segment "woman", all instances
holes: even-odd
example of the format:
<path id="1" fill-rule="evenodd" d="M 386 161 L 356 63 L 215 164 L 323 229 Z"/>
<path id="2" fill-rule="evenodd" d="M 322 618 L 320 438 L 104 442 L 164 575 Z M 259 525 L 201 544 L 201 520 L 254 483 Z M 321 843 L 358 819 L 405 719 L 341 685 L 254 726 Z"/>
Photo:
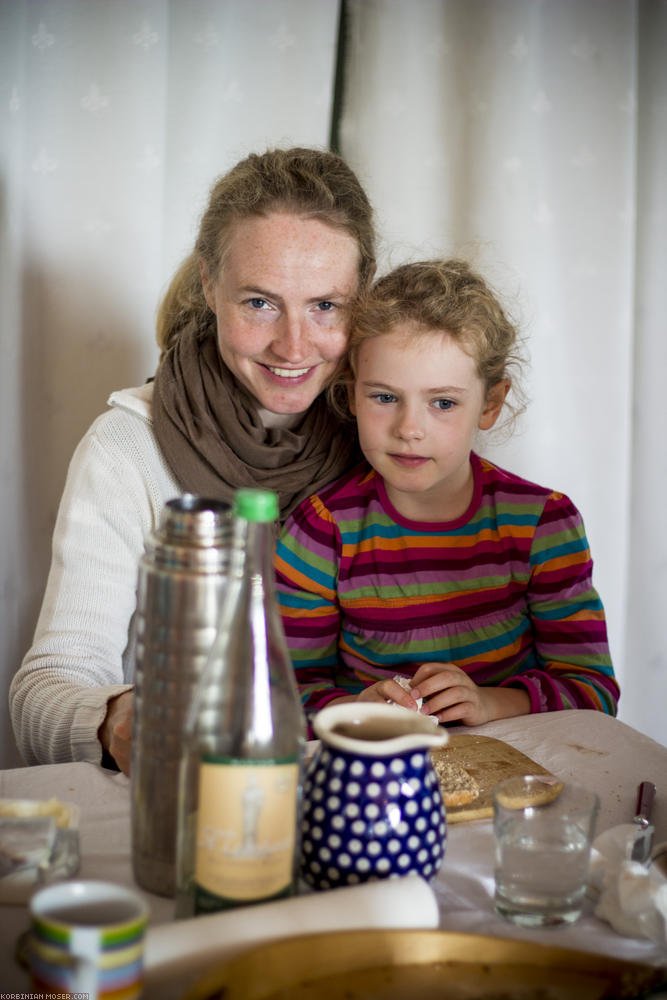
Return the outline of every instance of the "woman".
<path id="1" fill-rule="evenodd" d="M 129 774 L 132 708 L 130 623 L 135 609 L 138 566 L 147 534 L 158 525 L 165 501 L 184 491 L 228 500 L 237 487 L 257 484 L 278 491 L 283 518 L 309 493 L 342 473 L 354 460 L 352 435 L 339 428 L 322 395 L 347 344 L 349 302 L 371 278 L 375 267 L 372 209 L 356 177 L 338 156 L 318 150 L 295 149 L 248 156 L 214 185 L 193 251 L 175 275 L 158 314 L 158 341 L 163 351 L 154 382 L 112 394 L 110 410 L 95 421 L 73 456 L 55 528 L 52 565 L 34 641 L 10 687 L 10 709 L 17 743 L 27 764 L 76 760 L 112 763 Z"/>

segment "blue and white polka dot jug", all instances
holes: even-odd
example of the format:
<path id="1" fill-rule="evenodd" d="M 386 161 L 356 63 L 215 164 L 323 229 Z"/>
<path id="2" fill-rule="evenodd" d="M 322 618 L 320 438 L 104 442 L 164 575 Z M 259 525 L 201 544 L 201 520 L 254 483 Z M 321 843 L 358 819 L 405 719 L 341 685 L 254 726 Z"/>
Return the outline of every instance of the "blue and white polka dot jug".
<path id="1" fill-rule="evenodd" d="M 307 769 L 304 787 L 304 808 L 302 828 L 301 875 L 315 889 L 328 889 L 386 877 L 395 877 L 416 873 L 429 880 L 437 874 L 444 856 L 446 837 L 445 809 L 428 748 L 446 745 L 449 734 L 431 718 L 398 706 L 370 703 L 353 703 L 328 706 L 314 717 L 313 728 L 321 743 Z"/>

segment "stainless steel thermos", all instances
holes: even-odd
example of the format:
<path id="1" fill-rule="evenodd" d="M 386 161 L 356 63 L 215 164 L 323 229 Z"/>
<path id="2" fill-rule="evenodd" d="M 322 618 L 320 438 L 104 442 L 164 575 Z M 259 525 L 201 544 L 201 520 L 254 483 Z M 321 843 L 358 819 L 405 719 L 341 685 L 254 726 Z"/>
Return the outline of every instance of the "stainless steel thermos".
<path id="1" fill-rule="evenodd" d="M 183 747 L 183 726 L 188 705 L 215 636 L 220 603 L 226 580 L 231 530 L 230 508 L 226 504 L 186 494 L 167 503 L 158 529 L 149 536 L 139 567 L 135 632 L 135 688 L 131 772 L 132 859 L 135 879 L 145 890 L 171 897 L 175 892 L 175 872 L 179 766 Z"/>

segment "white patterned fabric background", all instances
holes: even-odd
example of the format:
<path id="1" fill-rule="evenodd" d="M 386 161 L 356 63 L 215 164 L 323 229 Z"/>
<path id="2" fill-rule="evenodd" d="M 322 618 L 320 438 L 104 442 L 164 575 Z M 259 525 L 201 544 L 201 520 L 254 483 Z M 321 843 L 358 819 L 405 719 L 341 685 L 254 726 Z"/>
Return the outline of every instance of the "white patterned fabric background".
<path id="1" fill-rule="evenodd" d="M 667 659 L 661 619 L 667 594 L 667 552 L 659 498 L 667 494 L 665 405 L 667 266 L 667 2 L 653 0 L 348 0 L 341 150 L 359 173 L 376 207 L 383 242 L 381 267 L 436 254 L 468 255 L 504 295 L 529 338 L 528 409 L 510 441 L 481 449 L 519 473 L 569 494 L 584 514 L 596 566 L 595 581 L 607 608 L 615 667 L 622 686 L 620 718 L 666 743 Z M 0 0 L 0 420 L 0 536 L 0 687 L 5 690 L 31 639 L 48 568 L 50 537 L 69 459 L 76 443 L 113 389 L 143 382 L 155 368 L 154 317 L 160 292 L 190 244 L 212 180 L 248 151 L 274 145 L 327 145 L 333 105 L 339 0 Z M 17 762 L 2 695 L 0 765 Z"/>

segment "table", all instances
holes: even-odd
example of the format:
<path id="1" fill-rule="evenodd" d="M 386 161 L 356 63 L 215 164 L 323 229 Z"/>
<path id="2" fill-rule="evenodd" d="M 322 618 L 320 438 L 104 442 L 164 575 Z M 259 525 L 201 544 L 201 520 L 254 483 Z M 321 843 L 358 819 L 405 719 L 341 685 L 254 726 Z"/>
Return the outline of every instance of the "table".
<path id="1" fill-rule="evenodd" d="M 509 743 L 564 780 L 573 780 L 596 790 L 601 798 L 598 832 L 629 821 L 634 813 L 637 786 L 641 780 L 652 780 L 658 789 L 653 812 L 656 842 L 667 841 L 667 748 L 618 720 L 596 712 L 580 710 L 539 714 L 494 722 L 477 728 L 453 727 L 451 732 L 472 732 L 494 737 Z M 667 965 L 667 954 L 649 941 L 622 937 L 592 914 L 592 904 L 588 902 L 583 916 L 574 926 L 543 930 L 528 930 L 515 927 L 498 917 L 493 910 L 493 838 L 490 820 L 450 825 L 445 860 L 434 887 L 439 904 L 441 929 L 536 941 L 637 961 Z M 52 796 L 80 805 L 80 843 L 82 859 L 79 877 L 105 879 L 134 886 L 130 858 L 130 781 L 125 775 L 109 772 L 85 762 L 14 769 L 0 772 L 0 798 L 48 798 Z M 27 913 L 22 906 L 0 906 L 0 992 L 30 992 L 28 976 L 13 960 L 14 943 L 19 932 L 27 926 Z M 144 893 L 151 910 L 151 921 L 155 924 L 173 919 L 173 901 Z M 148 990 L 146 1000 L 157 1000 Z"/>

